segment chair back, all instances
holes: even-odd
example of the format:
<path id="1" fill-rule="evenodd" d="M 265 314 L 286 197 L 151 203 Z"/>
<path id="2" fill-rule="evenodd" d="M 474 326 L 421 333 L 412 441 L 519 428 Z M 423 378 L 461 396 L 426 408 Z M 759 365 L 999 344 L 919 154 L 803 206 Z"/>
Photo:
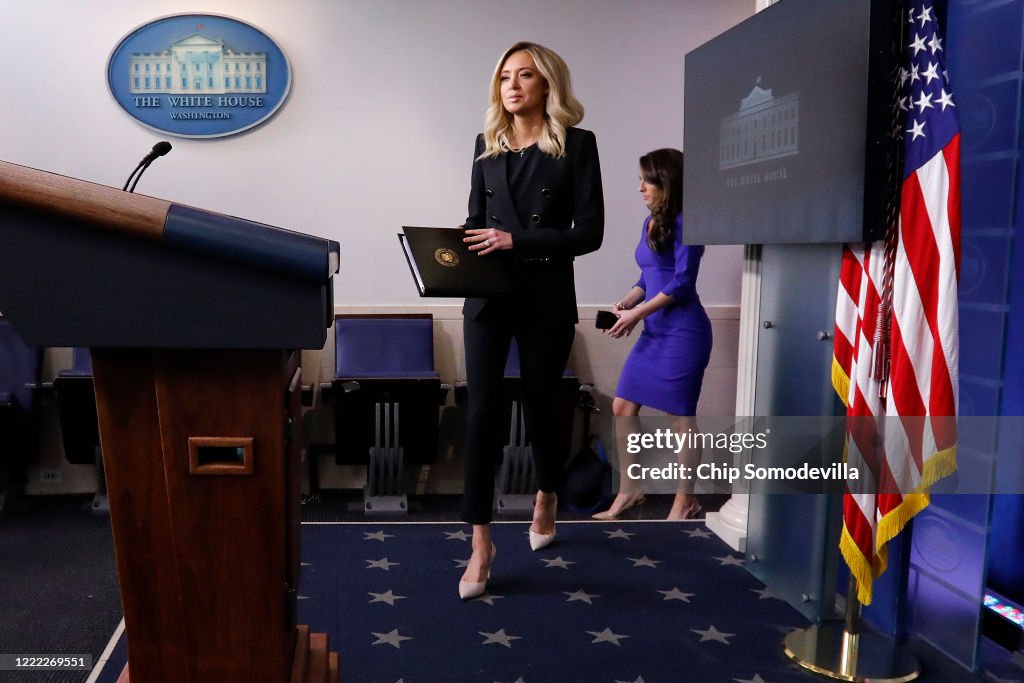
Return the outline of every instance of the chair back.
<path id="1" fill-rule="evenodd" d="M 336 363 L 335 378 L 355 379 L 362 378 L 412 378 L 435 377 L 432 316 L 338 316 L 335 322 L 335 346 Z"/>
<path id="2" fill-rule="evenodd" d="M 72 364 L 70 371 L 77 376 L 92 376 L 93 372 L 91 359 L 91 355 L 88 348 L 84 347 L 74 347 L 73 352 Z"/>
<path id="3" fill-rule="evenodd" d="M 21 409 L 28 413 L 32 412 L 33 402 L 33 385 L 38 384 L 41 366 L 41 349 L 25 345 L 8 320 L 0 320 L 0 395 L 6 395 L 7 401 L 16 400 Z"/>

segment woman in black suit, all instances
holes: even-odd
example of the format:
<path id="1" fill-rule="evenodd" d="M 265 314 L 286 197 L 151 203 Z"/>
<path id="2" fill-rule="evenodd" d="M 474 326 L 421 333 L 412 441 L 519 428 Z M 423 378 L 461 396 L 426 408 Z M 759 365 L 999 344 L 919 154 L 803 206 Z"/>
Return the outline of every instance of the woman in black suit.
<path id="1" fill-rule="evenodd" d="M 469 405 L 463 508 L 463 520 L 473 525 L 473 552 L 458 588 L 463 600 L 483 594 L 495 552 L 490 533 L 495 471 L 507 426 L 502 424 L 501 381 L 512 337 L 518 340 L 526 427 L 533 451 L 539 487 L 529 537 L 534 551 L 549 544 L 554 539 L 556 498 L 569 448 L 566 425 L 557 424 L 557 386 L 566 366 L 578 322 L 572 262 L 575 257 L 598 249 L 603 239 L 604 210 L 602 185 L 595 135 L 574 127 L 583 117 L 583 108 L 573 95 L 568 68 L 562 58 L 546 47 L 521 41 L 504 52 L 492 77 L 485 129 L 476 140 L 465 242 L 482 258 L 506 258 L 515 288 L 510 295 L 466 299 L 463 311 Z"/>

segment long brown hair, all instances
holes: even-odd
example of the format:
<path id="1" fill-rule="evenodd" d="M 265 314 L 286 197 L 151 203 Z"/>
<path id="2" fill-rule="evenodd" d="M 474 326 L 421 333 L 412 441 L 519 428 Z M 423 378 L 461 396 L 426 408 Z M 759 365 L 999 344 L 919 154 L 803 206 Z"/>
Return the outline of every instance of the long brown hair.
<path id="1" fill-rule="evenodd" d="M 647 244 L 656 253 L 672 246 L 674 224 L 682 209 L 683 189 L 682 183 L 684 154 L 675 148 L 661 148 L 643 155 L 639 161 L 641 175 L 646 182 L 659 188 L 662 192 L 662 201 L 651 209 L 651 219 L 647 235 Z"/>

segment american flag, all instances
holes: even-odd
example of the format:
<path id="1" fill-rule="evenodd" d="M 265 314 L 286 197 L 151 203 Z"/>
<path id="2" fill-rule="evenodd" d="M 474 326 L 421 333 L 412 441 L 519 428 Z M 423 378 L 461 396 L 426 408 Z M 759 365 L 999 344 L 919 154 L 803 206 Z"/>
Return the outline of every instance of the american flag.
<path id="1" fill-rule="evenodd" d="M 844 245 L 836 312 L 833 384 L 848 409 L 847 461 L 860 469 L 862 478 L 849 484 L 844 500 L 844 526 L 840 547 L 858 585 L 858 598 L 863 605 L 871 602 L 872 581 L 886 568 L 886 543 L 900 533 L 910 519 L 929 504 L 928 487 L 956 469 L 959 343 L 958 332 L 958 286 L 960 266 L 960 138 L 958 118 L 944 64 L 944 47 L 933 5 L 923 0 L 911 0 L 906 16 L 906 59 L 899 71 L 899 94 L 896 111 L 903 148 L 903 169 L 898 181 L 899 197 L 884 242 Z"/>

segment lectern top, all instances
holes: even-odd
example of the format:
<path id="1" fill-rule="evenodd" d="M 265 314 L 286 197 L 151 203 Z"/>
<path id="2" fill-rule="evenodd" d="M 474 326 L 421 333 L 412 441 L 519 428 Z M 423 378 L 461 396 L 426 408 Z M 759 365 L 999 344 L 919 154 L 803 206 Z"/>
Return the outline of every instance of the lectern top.
<path id="1" fill-rule="evenodd" d="M 93 227 L 131 234 L 144 238 L 159 239 L 171 202 L 142 195 L 128 193 L 111 187 L 0 161 L 0 205 L 21 208 L 34 213 L 56 216 Z"/>
<path id="2" fill-rule="evenodd" d="M 0 279 L 0 308 L 27 342 L 39 346 L 78 346 L 122 348 L 285 348 L 322 348 L 333 315 L 332 276 L 338 270 L 339 246 L 337 242 L 24 167 L 0 162 Z"/>
<path id="3" fill-rule="evenodd" d="M 137 238 L 154 241 L 216 259 L 225 259 L 253 267 L 279 271 L 291 276 L 319 282 L 337 272 L 338 243 L 300 233 L 142 195 L 129 193 L 106 186 L 0 161 L 0 205 L 23 209 L 34 214 L 46 215 L 65 220 L 68 224 L 117 232 Z"/>

